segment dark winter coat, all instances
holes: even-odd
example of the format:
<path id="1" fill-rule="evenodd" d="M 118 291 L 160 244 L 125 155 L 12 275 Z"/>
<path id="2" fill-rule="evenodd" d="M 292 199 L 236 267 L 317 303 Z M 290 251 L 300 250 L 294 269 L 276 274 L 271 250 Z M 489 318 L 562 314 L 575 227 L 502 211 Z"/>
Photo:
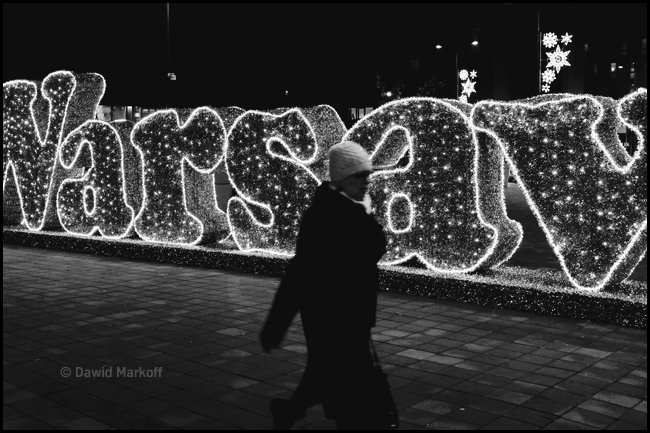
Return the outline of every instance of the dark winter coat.
<path id="1" fill-rule="evenodd" d="M 290 263 L 289 268 L 279 287 L 262 334 L 262 340 L 275 347 L 279 344 L 297 312 L 300 311 L 308 350 L 307 366 L 301 387 L 309 382 L 311 397 L 322 401 L 337 397 L 331 395 L 332 388 L 339 388 L 349 381 L 355 372 L 372 364 L 368 344 L 371 327 L 375 326 L 377 298 L 379 287 L 377 263 L 386 251 L 386 240 L 382 227 L 372 215 L 367 214 L 364 207 L 330 188 L 329 183 L 325 182 L 317 188 L 312 205 L 303 216 L 298 237 L 296 254 Z"/>

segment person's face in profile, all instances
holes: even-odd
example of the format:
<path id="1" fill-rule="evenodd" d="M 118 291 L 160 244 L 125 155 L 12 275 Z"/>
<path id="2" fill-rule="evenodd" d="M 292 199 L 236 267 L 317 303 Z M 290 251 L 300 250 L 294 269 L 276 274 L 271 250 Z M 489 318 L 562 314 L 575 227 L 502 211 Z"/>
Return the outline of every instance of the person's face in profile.
<path id="1" fill-rule="evenodd" d="M 364 171 L 353 174 L 349 176 L 340 183 L 340 185 L 345 193 L 351 198 L 358 201 L 363 201 L 365 195 L 368 191 L 369 186 L 370 182 L 371 171 Z"/>

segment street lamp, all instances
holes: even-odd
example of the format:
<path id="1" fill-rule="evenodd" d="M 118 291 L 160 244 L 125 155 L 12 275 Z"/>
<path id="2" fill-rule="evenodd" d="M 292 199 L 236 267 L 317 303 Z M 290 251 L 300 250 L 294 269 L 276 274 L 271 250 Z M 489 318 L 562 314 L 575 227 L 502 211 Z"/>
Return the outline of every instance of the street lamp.
<path id="1" fill-rule="evenodd" d="M 458 54 L 458 46 L 454 46 L 455 62 L 455 69 L 456 91 L 456 98 L 459 98 L 460 94 L 460 81 L 459 77 Z M 478 30 L 475 30 L 474 41 L 470 44 L 475 47 L 478 46 Z M 444 47 L 438 43 L 435 47 L 437 50 L 441 50 Z"/>

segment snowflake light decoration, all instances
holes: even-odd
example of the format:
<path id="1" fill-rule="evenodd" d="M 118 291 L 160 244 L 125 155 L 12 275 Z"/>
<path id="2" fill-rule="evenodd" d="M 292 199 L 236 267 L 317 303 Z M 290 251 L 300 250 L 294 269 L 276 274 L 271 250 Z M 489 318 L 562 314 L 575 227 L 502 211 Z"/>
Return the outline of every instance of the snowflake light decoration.
<path id="1" fill-rule="evenodd" d="M 478 73 L 474 70 L 470 73 L 464 69 L 459 72 L 459 76 L 463 89 L 460 96 L 459 95 L 459 100 L 464 103 L 467 103 L 471 93 L 475 93 L 476 91 L 474 87 L 477 81 L 471 81 L 471 79 L 475 79 Z"/>
<path id="2" fill-rule="evenodd" d="M 547 69 L 542 75 L 542 80 L 546 83 L 550 83 L 555 80 L 556 75 L 554 71 L 551 69 Z"/>
<path id="3" fill-rule="evenodd" d="M 557 42 L 557 36 L 553 33 L 548 33 L 544 35 L 544 45 L 549 48 L 556 47 L 555 51 L 550 51 L 546 53 L 549 61 L 546 67 L 546 71 L 541 73 L 541 79 L 545 84 L 541 86 L 541 90 L 545 93 L 550 92 L 550 85 L 557 77 L 561 68 L 564 66 L 571 66 L 567 59 L 570 51 L 563 51 Z M 572 36 L 567 33 L 562 37 L 561 41 L 566 47 L 571 41 Z"/>
<path id="4" fill-rule="evenodd" d="M 543 39 L 543 43 L 545 47 L 550 48 L 556 46 L 558 38 L 557 37 L 554 33 L 550 32 L 544 35 Z"/>
<path id="5" fill-rule="evenodd" d="M 567 60 L 567 57 L 570 51 L 562 51 L 558 45 L 554 52 L 546 52 L 549 59 L 549 63 L 547 64 L 547 68 L 555 68 L 557 72 L 564 66 L 570 66 Z"/>
<path id="6" fill-rule="evenodd" d="M 469 98 L 470 94 L 476 92 L 474 88 L 476 83 L 471 81 L 472 80 L 468 80 L 464 83 L 463 84 L 463 89 L 462 93 L 466 94 Z"/>

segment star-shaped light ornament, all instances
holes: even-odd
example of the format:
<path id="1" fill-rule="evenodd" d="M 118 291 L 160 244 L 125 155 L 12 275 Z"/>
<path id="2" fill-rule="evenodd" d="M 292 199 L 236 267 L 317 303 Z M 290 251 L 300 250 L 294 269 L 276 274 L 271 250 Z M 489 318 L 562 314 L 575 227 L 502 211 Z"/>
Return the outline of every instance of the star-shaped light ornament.
<path id="1" fill-rule="evenodd" d="M 460 71 L 459 76 L 461 81 L 464 81 L 468 79 L 468 71 L 463 69 L 463 70 Z"/>
<path id="2" fill-rule="evenodd" d="M 570 66 L 567 60 L 567 57 L 570 51 L 562 51 L 558 45 L 555 51 L 548 52 L 546 53 L 549 59 L 549 63 L 547 64 L 547 68 L 551 68 L 551 67 L 555 68 L 558 73 L 562 66 Z"/>
<path id="3" fill-rule="evenodd" d="M 476 92 L 474 88 L 474 87 L 476 83 L 469 80 L 463 83 L 463 89 L 462 93 L 465 94 L 467 94 L 468 98 L 471 94 L 471 93 Z"/>
<path id="4" fill-rule="evenodd" d="M 546 93 L 548 93 L 550 90 L 550 86 L 548 84 L 544 84 L 542 87 L 542 91 Z"/>
<path id="5" fill-rule="evenodd" d="M 551 69 L 547 69 L 542 75 L 542 81 L 543 81 L 550 84 L 551 82 L 555 80 L 556 76 L 555 72 Z"/>
<path id="6" fill-rule="evenodd" d="M 558 37 L 553 33 L 551 31 L 550 33 L 546 33 L 543 38 L 543 43 L 545 47 L 550 48 L 556 46 Z"/>
<path id="7" fill-rule="evenodd" d="M 567 32 L 565 35 L 561 37 L 561 42 L 566 45 L 571 42 L 572 35 L 569 35 Z"/>
<path id="8" fill-rule="evenodd" d="M 477 72 L 474 70 L 472 70 L 471 74 L 470 72 L 470 76 L 472 79 L 476 79 L 477 75 Z"/>

